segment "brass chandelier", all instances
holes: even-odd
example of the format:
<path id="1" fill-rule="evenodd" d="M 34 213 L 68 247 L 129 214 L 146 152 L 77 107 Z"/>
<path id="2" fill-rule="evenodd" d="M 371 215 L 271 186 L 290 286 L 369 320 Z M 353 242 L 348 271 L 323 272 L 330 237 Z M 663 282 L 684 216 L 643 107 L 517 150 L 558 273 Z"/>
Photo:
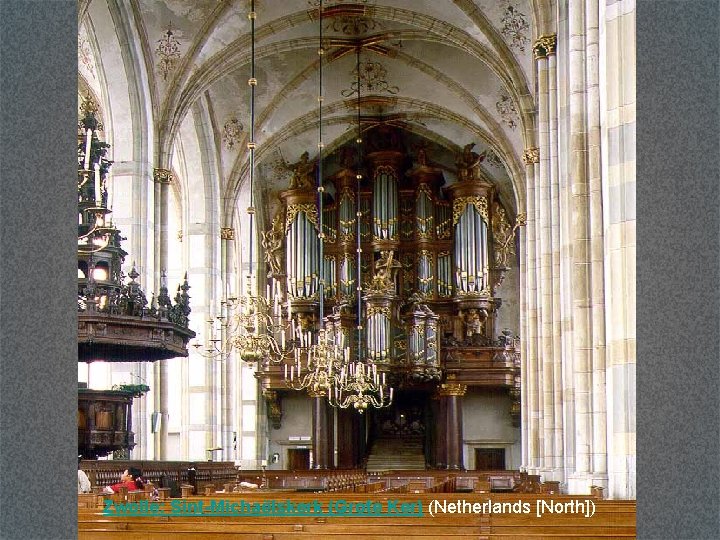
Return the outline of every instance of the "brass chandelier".
<path id="1" fill-rule="evenodd" d="M 249 151 L 250 205 L 247 209 L 249 220 L 249 272 L 246 277 L 242 295 L 238 298 L 233 296 L 225 298 L 220 302 L 220 313 L 207 321 L 207 334 L 205 344 L 198 343 L 192 344 L 198 354 L 207 358 L 225 359 L 236 350 L 241 358 L 246 363 L 262 365 L 278 364 L 292 354 L 295 346 L 295 335 L 287 340 L 287 334 L 290 329 L 290 309 L 280 305 L 281 292 L 274 282 L 272 296 L 269 285 L 264 296 L 257 292 L 257 275 L 253 272 L 255 268 L 254 250 L 255 218 L 254 196 L 255 152 L 257 145 L 255 141 L 255 91 L 257 84 L 255 69 L 255 26 L 256 16 L 254 0 L 252 0 L 248 16 L 251 26 L 251 73 L 248 82 L 250 89 L 250 131 L 247 146 Z"/>
<path id="2" fill-rule="evenodd" d="M 378 373 L 377 366 L 364 358 L 363 308 L 361 263 L 360 207 L 361 157 L 360 89 L 360 72 L 358 68 L 357 72 L 358 112 L 358 133 L 356 141 L 358 150 L 358 161 L 356 178 L 358 185 L 357 195 L 358 199 L 356 220 L 357 228 L 357 349 L 352 351 L 339 324 L 332 322 L 331 317 L 324 317 L 324 302 L 325 280 L 320 278 L 318 285 L 319 313 L 319 330 L 311 345 L 305 340 L 295 351 L 293 364 L 285 367 L 284 375 L 287 387 L 296 390 L 307 390 L 313 393 L 325 395 L 331 406 L 341 408 L 353 408 L 362 414 L 368 407 L 376 408 L 387 407 L 392 403 L 393 389 L 387 387 L 385 373 Z M 323 152 L 323 57 L 325 52 L 323 45 L 323 2 L 319 2 L 319 93 L 318 97 L 319 109 L 317 189 L 318 195 L 318 261 L 324 261 L 324 244 L 323 201 L 324 193 L 322 168 Z M 357 61 L 359 65 L 360 49 L 358 45 Z"/>

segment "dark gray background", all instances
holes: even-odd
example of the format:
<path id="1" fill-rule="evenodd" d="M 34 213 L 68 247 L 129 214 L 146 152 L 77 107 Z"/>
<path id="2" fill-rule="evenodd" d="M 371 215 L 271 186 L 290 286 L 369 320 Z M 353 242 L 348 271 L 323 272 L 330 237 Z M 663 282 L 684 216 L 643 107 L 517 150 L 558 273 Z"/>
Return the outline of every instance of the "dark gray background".
<path id="1" fill-rule="evenodd" d="M 77 0 L 34 1 L 1 0 L 0 8 L 0 539 L 77 539 L 76 471 L 77 349 L 76 293 L 77 191 L 76 135 L 77 101 Z"/>
<path id="2" fill-rule="evenodd" d="M 638 537 L 644 539 L 720 539 L 719 507 L 720 503 L 720 384 L 718 354 L 720 262 L 719 177 L 719 0 L 637 0 L 638 89 L 637 194 L 639 209 L 637 250 L 638 434 Z M 76 412 L 76 231 L 75 140 L 77 68 L 77 0 L 0 1 L 0 539 L 60 539 L 77 537 L 75 494 Z"/>
<path id="3" fill-rule="evenodd" d="M 720 327 L 718 293 L 720 289 L 719 212 L 720 117 L 718 113 L 720 77 L 718 73 L 720 6 L 718 1 L 637 0 L 637 189 L 638 211 L 637 246 L 638 280 L 637 286 L 638 402 L 638 537 L 651 539 L 720 538 L 720 445 L 719 415 L 720 403 L 718 331 Z"/>

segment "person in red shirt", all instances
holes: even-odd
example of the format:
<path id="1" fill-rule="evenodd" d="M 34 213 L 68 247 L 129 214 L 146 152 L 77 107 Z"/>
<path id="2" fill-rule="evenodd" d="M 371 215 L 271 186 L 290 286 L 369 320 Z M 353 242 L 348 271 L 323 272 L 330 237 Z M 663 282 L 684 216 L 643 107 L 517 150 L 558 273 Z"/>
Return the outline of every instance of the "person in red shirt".
<path id="1" fill-rule="evenodd" d="M 119 492 L 121 487 L 124 486 L 130 491 L 140 490 L 144 489 L 144 483 L 141 477 L 141 472 L 138 468 L 130 467 L 129 469 L 125 470 L 121 477 L 120 482 L 106 487 L 104 488 L 105 493 L 115 493 Z"/>

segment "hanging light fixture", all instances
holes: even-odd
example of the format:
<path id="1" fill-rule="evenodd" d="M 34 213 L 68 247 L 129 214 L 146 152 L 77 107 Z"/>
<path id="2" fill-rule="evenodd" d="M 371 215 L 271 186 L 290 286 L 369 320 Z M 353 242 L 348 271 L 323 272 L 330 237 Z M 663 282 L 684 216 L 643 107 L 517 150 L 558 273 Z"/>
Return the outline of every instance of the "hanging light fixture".
<path id="1" fill-rule="evenodd" d="M 249 252 L 248 273 L 245 280 L 244 292 L 240 298 L 229 297 L 221 301 L 220 314 L 213 319 L 208 320 L 208 333 L 207 342 L 203 350 L 199 350 L 202 345 L 195 344 L 199 354 L 212 357 L 226 357 L 233 350 L 237 350 L 242 360 L 249 363 L 260 362 L 265 365 L 282 363 L 284 359 L 292 356 L 295 343 L 295 335 L 287 341 L 286 333 L 290 326 L 288 319 L 289 309 L 286 317 L 280 302 L 280 291 L 274 282 L 272 292 L 268 284 L 265 296 L 257 293 L 257 280 L 254 255 L 255 213 L 254 200 L 255 152 L 257 145 L 255 139 L 255 91 L 257 84 L 255 69 L 255 1 L 251 0 L 251 12 L 247 15 L 251 25 L 251 73 L 248 82 L 250 89 L 250 127 L 247 147 L 249 151 L 250 203 L 247 212 L 249 219 Z"/>
<path id="2" fill-rule="evenodd" d="M 357 311 L 357 352 L 354 361 L 350 362 L 350 355 L 346 354 L 346 360 L 340 371 L 333 392 L 329 397 L 331 405 L 341 408 L 353 408 L 362 414 L 368 407 L 375 408 L 389 407 L 392 403 L 394 389 L 387 386 L 385 373 L 379 373 L 372 357 L 365 358 L 366 345 L 364 338 L 368 331 L 363 323 L 367 323 L 369 315 L 368 310 L 363 315 L 362 256 L 362 210 L 361 199 L 362 167 L 362 138 L 360 60 L 361 44 L 358 43 L 356 54 L 357 120 L 357 133 L 356 142 L 357 156 L 356 187 L 356 213 L 357 295 L 356 299 Z M 384 343 L 376 343 L 381 350 L 389 349 L 390 333 L 379 333 L 377 337 L 383 339 Z M 389 285 L 391 276 L 382 274 L 383 286 Z"/>
<path id="3" fill-rule="evenodd" d="M 356 241 L 357 270 L 356 285 L 356 320 L 357 342 L 351 346 L 340 322 L 340 312 L 324 317 L 325 293 L 325 277 L 322 270 L 317 285 L 319 317 L 319 329 L 316 333 L 293 323 L 293 335 L 298 344 L 293 353 L 292 361 L 284 366 L 285 383 L 287 387 L 296 390 L 306 390 L 317 395 L 325 395 L 331 406 L 342 408 L 353 408 L 362 414 L 368 407 L 376 408 L 387 407 L 392 403 L 393 390 L 386 385 L 386 375 L 380 372 L 370 359 L 365 358 L 364 324 L 362 275 L 361 198 L 362 173 L 360 95 L 360 43 L 357 45 L 357 130 L 356 213 Z M 324 244 L 325 240 L 324 221 L 323 152 L 323 57 L 325 52 L 323 46 L 323 2 L 319 1 L 319 79 L 318 110 L 319 125 L 318 134 L 318 160 L 316 184 L 317 194 L 318 242 L 316 258 L 321 268 L 324 260 Z M 312 261 L 314 254 L 309 252 L 308 256 Z M 294 282 L 288 277 L 291 289 Z M 297 248 L 293 243 L 288 250 Z"/>
<path id="4" fill-rule="evenodd" d="M 112 162 L 106 158 L 108 145 L 99 139 L 99 134 L 103 127 L 96 117 L 98 110 L 97 105 L 88 94 L 81 104 L 81 110 L 84 115 L 78 126 L 78 188 L 80 212 L 79 218 L 78 249 L 86 255 L 98 252 L 107 248 L 116 229 L 110 222 L 107 216 L 111 212 L 107 204 L 107 190 L 105 184 L 105 177 Z"/>
<path id="5" fill-rule="evenodd" d="M 213 318 L 212 316 L 207 319 L 206 334 L 204 343 L 194 342 L 192 346 L 197 354 L 205 358 L 211 359 L 224 360 L 233 352 L 234 348 L 232 344 L 229 340 L 223 338 L 224 335 L 228 335 L 225 331 L 226 325 L 224 323 L 225 317 L 220 315 Z"/>
<path id="6" fill-rule="evenodd" d="M 297 334 L 299 345 L 294 352 L 294 360 L 289 369 L 286 363 L 284 374 L 287 387 L 296 390 L 306 390 L 331 396 L 338 382 L 340 372 L 347 359 L 344 355 L 348 355 L 350 351 L 343 351 L 335 341 L 333 332 L 326 332 L 324 310 L 325 281 L 321 273 L 318 282 L 319 316 L 319 330 L 316 341 L 310 330 L 293 326 L 293 335 Z M 324 259 L 324 231 L 323 214 L 324 194 L 322 164 L 324 144 L 323 139 L 323 58 L 324 54 L 323 39 L 323 2 L 319 2 L 319 47 L 318 116 L 319 120 L 318 137 L 318 162 L 316 183 L 318 216 L 318 261 L 321 266 Z M 306 371 L 301 368 L 304 362 Z"/>

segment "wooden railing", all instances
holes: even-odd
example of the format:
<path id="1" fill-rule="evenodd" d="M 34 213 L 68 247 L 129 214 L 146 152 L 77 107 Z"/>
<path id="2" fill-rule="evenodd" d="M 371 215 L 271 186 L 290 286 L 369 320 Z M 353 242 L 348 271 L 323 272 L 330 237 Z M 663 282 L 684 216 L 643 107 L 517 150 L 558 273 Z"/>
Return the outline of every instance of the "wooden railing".
<path id="1" fill-rule="evenodd" d="M 391 471 L 369 474 L 360 469 L 319 471 L 251 470 L 238 471 L 231 462 L 167 462 L 145 461 L 85 461 L 80 464 L 88 475 L 93 486 L 104 486 L 118 482 L 122 472 L 129 467 L 136 467 L 142 470 L 144 478 L 159 487 L 174 483 L 188 494 L 202 494 L 206 492 L 238 490 L 239 482 L 253 484 L 259 488 L 315 492 L 381 492 L 398 493 L 409 492 L 428 493 L 479 492 L 560 493 L 560 485 L 556 482 L 540 483 L 539 476 L 509 470 L 453 472 L 437 470 L 433 471 Z"/>
<path id="2" fill-rule="evenodd" d="M 157 485 L 171 482 L 192 485 L 195 491 L 202 491 L 207 484 L 219 484 L 236 481 L 238 472 L 232 462 L 191 462 L 177 461 L 101 460 L 97 461 L 89 460 L 80 462 L 80 468 L 85 471 L 88 476 L 92 486 L 105 486 L 119 482 L 122 472 L 131 467 L 140 468 L 144 479 Z"/>

